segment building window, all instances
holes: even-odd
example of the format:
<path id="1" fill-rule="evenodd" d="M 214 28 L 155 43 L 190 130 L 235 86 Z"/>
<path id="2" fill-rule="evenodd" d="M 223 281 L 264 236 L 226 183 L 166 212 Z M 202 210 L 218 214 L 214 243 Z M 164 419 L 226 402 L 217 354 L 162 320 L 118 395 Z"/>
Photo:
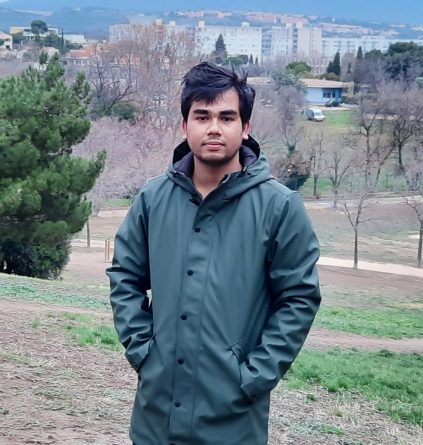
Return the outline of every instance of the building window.
<path id="1" fill-rule="evenodd" d="M 329 92 L 323 92 L 323 98 L 327 98 L 330 99 L 331 97 L 331 93 Z"/>

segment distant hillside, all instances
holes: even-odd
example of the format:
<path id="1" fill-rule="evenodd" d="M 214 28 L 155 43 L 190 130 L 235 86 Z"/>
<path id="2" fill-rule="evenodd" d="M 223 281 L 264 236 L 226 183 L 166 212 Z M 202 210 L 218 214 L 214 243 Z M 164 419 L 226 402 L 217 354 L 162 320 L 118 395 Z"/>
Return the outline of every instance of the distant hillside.
<path id="1" fill-rule="evenodd" d="M 15 9 L 44 10 L 56 11 L 62 8 L 68 7 L 72 8 L 92 6 L 98 8 L 118 8 L 123 11 L 138 10 L 153 11 L 200 9 L 243 10 L 262 10 L 302 14 L 375 21 L 382 21 L 390 23 L 423 23 L 423 2 L 419 0 L 357 0 L 353 1 L 327 0 L 316 1 L 310 0 L 268 0 L 264 1 L 258 0 L 215 0 L 210 3 L 198 0 L 157 0 L 153 1 L 141 0 L 121 0 L 117 2 L 112 0 L 8 0 L 3 3 L 4 7 Z"/>
<path id="2" fill-rule="evenodd" d="M 110 25 L 118 23 L 127 23 L 127 17 L 125 13 L 110 9 L 100 10 L 89 8 L 85 8 L 80 10 L 62 9 L 47 17 L 45 16 L 23 12 L 19 12 L 0 8 L 0 29 L 9 32 L 9 28 L 14 25 L 21 26 L 29 25 L 32 20 L 37 19 L 43 20 L 49 24 L 64 29 L 64 33 L 83 33 L 90 37 L 95 37 L 99 38 L 108 36 L 108 29 Z"/>

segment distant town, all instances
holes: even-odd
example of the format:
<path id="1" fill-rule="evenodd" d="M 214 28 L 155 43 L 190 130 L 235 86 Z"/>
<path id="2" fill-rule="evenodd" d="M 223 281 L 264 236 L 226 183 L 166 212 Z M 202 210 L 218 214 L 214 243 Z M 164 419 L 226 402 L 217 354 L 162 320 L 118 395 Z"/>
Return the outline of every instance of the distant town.
<path id="1" fill-rule="evenodd" d="M 170 12 L 163 15 L 135 13 L 127 16 L 126 23 L 103 24 L 103 31 L 96 38 L 92 31 L 86 33 L 66 32 L 67 29 L 77 30 L 76 25 L 66 26 L 49 22 L 56 16 L 45 13 L 44 21 L 47 27 L 38 33 L 32 29 L 30 23 L 16 23 L 0 32 L 0 59 L 23 58 L 28 52 L 25 44 L 40 38 L 53 42 L 51 47 L 66 53 L 69 60 L 75 65 L 83 65 L 97 43 L 108 44 L 131 39 L 138 26 L 151 24 L 162 27 L 168 34 L 184 33 L 191 42 L 197 55 L 207 55 L 214 51 L 217 39 L 222 36 L 228 56 L 246 58 L 259 65 L 276 62 L 283 59 L 286 64 L 300 60 L 312 67 L 313 74 L 318 75 L 326 71 L 328 64 L 338 52 L 341 58 L 356 54 L 360 47 L 364 55 L 371 51 L 386 52 L 391 44 L 398 42 L 412 42 L 423 46 L 423 27 L 402 25 L 360 24 L 339 20 L 278 13 L 251 12 L 247 13 L 211 11 L 187 11 L 183 12 Z"/>

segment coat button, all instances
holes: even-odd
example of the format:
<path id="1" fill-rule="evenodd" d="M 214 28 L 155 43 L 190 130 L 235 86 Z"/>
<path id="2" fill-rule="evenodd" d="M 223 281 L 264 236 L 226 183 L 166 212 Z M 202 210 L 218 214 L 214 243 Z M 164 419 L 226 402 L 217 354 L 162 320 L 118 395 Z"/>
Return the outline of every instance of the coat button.
<path id="1" fill-rule="evenodd" d="M 198 233 L 202 230 L 198 227 L 197 227 L 193 230 L 197 233 Z"/>
<path id="2" fill-rule="evenodd" d="M 175 404 L 175 407 L 179 408 L 181 405 L 181 403 L 177 402 L 175 402 L 174 406 Z"/>
<path id="3" fill-rule="evenodd" d="M 182 365 L 183 363 L 184 365 L 184 360 L 182 359 L 178 359 L 178 364 Z"/>
<path id="4" fill-rule="evenodd" d="M 187 320 L 187 315 L 183 314 L 182 314 L 180 318 L 183 320 Z"/>
<path id="5" fill-rule="evenodd" d="M 188 270 L 187 273 L 188 276 L 192 276 L 194 273 L 192 270 Z"/>

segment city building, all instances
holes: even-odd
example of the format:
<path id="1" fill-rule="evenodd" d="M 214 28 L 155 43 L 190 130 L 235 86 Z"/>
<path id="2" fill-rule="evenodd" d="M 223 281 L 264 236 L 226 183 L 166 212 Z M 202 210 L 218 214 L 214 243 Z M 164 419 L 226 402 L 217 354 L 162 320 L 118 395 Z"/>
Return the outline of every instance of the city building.
<path id="1" fill-rule="evenodd" d="M 215 45 L 219 35 L 222 35 L 228 55 L 233 56 L 242 55 L 251 56 L 260 63 L 262 58 L 262 27 L 251 27 L 248 22 L 243 22 L 241 26 L 224 26 L 206 25 L 204 21 L 199 21 L 198 25 L 195 29 L 195 49 L 197 54 L 211 54 L 215 49 Z"/>
<path id="2" fill-rule="evenodd" d="M 11 35 L 5 33 L 0 31 L 0 49 L 12 50 L 13 48 L 13 39 Z"/>
<path id="3" fill-rule="evenodd" d="M 361 47 L 364 54 L 373 50 L 378 50 L 382 52 L 386 52 L 391 44 L 398 42 L 408 42 L 412 41 L 420 45 L 423 45 L 423 39 L 396 39 L 390 38 L 380 35 L 367 35 L 359 37 L 323 37 L 322 42 L 322 54 L 326 57 L 333 58 L 338 51 L 341 57 L 346 54 L 357 54 L 358 48 Z"/>
<path id="4" fill-rule="evenodd" d="M 23 37 L 27 38 L 29 40 L 33 40 L 36 36 L 36 34 L 32 33 L 31 28 L 32 27 L 13 26 L 11 27 L 10 28 L 10 33 L 11 35 L 19 33 L 22 33 Z M 55 27 L 48 26 L 48 32 L 46 33 L 40 33 L 39 36 L 41 37 L 45 37 L 49 35 L 50 34 L 54 34 L 58 35 L 59 33 L 59 28 Z"/>
<path id="5" fill-rule="evenodd" d="M 349 82 L 330 81 L 322 79 L 301 79 L 305 85 L 306 89 L 306 101 L 310 104 L 323 104 L 332 99 L 340 101 L 343 95 L 347 95 L 352 92 L 353 84 Z"/>

